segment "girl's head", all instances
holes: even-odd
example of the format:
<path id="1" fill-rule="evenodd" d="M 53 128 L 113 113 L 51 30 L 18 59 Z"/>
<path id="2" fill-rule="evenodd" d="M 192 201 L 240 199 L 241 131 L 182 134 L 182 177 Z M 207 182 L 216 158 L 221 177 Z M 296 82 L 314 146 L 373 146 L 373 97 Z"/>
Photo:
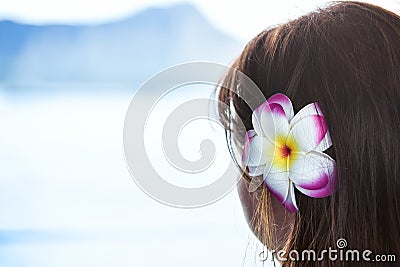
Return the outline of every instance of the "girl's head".
<path id="1" fill-rule="evenodd" d="M 400 43 L 400 16 L 370 4 L 355 2 L 339 2 L 279 26 L 264 31 L 249 42 L 232 67 L 250 77 L 260 89 L 266 98 L 278 92 L 284 93 L 292 100 L 295 111 L 312 102 L 317 102 L 322 110 L 330 133 L 333 145 L 326 153 L 336 160 L 338 183 L 337 192 L 330 197 L 315 199 L 296 192 L 299 213 L 288 213 L 263 185 L 257 192 L 249 193 L 247 189 L 250 177 L 245 174 L 239 185 L 239 192 L 246 215 L 252 228 L 263 243 L 273 250 L 283 249 L 287 252 L 294 250 L 314 249 L 318 252 L 329 247 L 335 248 L 337 239 L 346 238 L 349 248 L 362 250 L 369 249 L 375 254 L 400 254 Z M 241 120 L 248 131 L 253 128 L 251 117 L 253 112 L 240 97 L 242 88 L 231 71 L 224 79 L 225 87 L 237 88 L 235 92 L 222 87 L 219 93 L 221 120 L 236 143 L 243 147 L 243 131 L 235 122 Z M 319 261 L 313 262 L 284 262 L 283 265 L 310 266 L 340 265 L 339 262 Z M 340 262 L 346 267 L 355 262 Z"/>

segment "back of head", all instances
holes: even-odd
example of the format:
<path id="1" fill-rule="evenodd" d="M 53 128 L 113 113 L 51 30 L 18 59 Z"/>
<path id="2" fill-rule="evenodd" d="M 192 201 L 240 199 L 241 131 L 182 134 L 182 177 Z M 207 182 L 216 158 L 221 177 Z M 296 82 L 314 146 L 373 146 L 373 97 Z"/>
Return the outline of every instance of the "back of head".
<path id="1" fill-rule="evenodd" d="M 337 239 L 346 238 L 349 248 L 364 250 L 368 249 L 377 254 L 400 254 L 400 153 L 400 17 L 379 7 L 359 2 L 338 2 L 280 26 L 263 31 L 248 44 L 232 66 L 251 78 L 267 98 L 280 91 L 292 99 L 295 111 L 312 102 L 318 102 L 324 114 L 331 136 L 333 145 L 327 152 L 337 162 L 338 188 L 336 193 L 327 198 L 315 199 L 296 193 L 297 201 L 300 208 L 287 236 L 278 240 L 272 240 L 271 235 L 274 230 L 272 209 L 267 204 L 260 205 L 255 213 L 254 223 L 259 225 L 259 237 L 272 249 L 284 247 L 286 251 L 312 249 L 319 251 L 335 246 Z M 220 109 L 222 122 L 236 120 L 226 114 L 234 114 L 245 123 L 246 130 L 252 129 L 251 116 L 253 111 L 236 94 L 222 88 L 218 98 L 227 105 Z M 355 263 L 364 266 L 363 262 L 287 262 L 283 266 L 322 266 L 337 265 L 350 266 Z M 235 83 L 229 73 L 225 78 L 225 83 Z M 231 113 L 224 111 L 230 103 L 235 112 Z M 262 201 L 269 201 L 266 192 Z"/>

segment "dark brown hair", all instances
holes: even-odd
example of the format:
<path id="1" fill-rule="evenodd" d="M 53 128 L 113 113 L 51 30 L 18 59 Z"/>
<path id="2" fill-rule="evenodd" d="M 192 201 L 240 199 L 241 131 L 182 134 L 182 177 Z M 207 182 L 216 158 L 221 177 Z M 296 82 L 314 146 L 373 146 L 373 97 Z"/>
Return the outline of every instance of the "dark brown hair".
<path id="1" fill-rule="evenodd" d="M 348 1 L 335 3 L 289 22 L 262 32 L 249 42 L 232 66 L 252 79 L 267 98 L 275 93 L 282 92 L 292 100 L 296 112 L 302 107 L 312 102 L 318 102 L 324 114 L 331 136 L 333 145 L 327 152 L 336 160 L 338 176 L 338 191 L 328 198 L 315 199 L 296 192 L 297 203 L 300 209 L 296 216 L 289 235 L 278 241 L 271 238 L 274 229 L 269 194 L 265 188 L 252 222 L 260 239 L 272 250 L 282 246 L 286 251 L 312 249 L 318 251 L 334 247 L 338 238 L 346 238 L 349 249 L 369 249 L 375 254 L 394 254 L 400 258 L 400 67 L 400 16 L 376 6 L 364 3 Z M 247 130 L 252 129 L 251 117 L 252 111 L 241 98 L 240 85 L 231 71 L 224 79 L 224 84 L 237 90 L 232 92 L 223 86 L 219 92 L 219 99 L 224 105 L 220 105 L 220 117 L 228 133 L 242 146 L 242 133 L 235 128 L 235 120 L 242 120 Z M 364 266 L 365 262 L 340 262 L 319 261 L 313 262 L 284 262 L 282 266 Z"/>

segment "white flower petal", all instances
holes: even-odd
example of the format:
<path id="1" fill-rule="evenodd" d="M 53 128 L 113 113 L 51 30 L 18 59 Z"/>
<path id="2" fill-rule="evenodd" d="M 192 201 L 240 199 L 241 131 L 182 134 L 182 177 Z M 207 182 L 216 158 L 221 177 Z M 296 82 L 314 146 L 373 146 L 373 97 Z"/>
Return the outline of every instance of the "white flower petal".
<path id="1" fill-rule="evenodd" d="M 289 121 L 293 118 L 294 114 L 294 112 L 292 104 L 290 99 L 285 95 L 281 93 L 277 93 L 268 98 L 267 102 L 271 104 L 271 103 L 275 103 L 281 105 L 286 115 L 287 120 Z"/>
<path id="2" fill-rule="evenodd" d="M 265 136 L 262 125 L 269 125 L 273 124 L 273 120 L 272 117 L 266 117 L 263 119 L 267 121 L 262 121 L 262 120 L 261 116 L 264 110 L 265 109 L 269 109 L 269 105 L 268 102 L 265 102 L 262 104 L 253 111 L 252 116 L 252 123 L 254 130 L 258 136 Z"/>
<path id="3" fill-rule="evenodd" d="M 316 103 L 310 103 L 302 108 L 293 118 L 290 122 L 290 126 L 292 127 L 299 121 L 304 118 L 308 116 L 316 115 L 323 116 L 322 112 L 318 104 Z"/>
<path id="4" fill-rule="evenodd" d="M 264 176 L 264 182 L 266 186 L 274 197 L 276 197 L 279 201 L 279 202 L 283 203 L 287 198 L 289 190 L 289 181 L 290 183 L 288 176 L 289 175 L 287 171 L 284 171 L 278 170 L 272 167 L 268 173 Z"/>
<path id="5" fill-rule="evenodd" d="M 270 166 L 272 162 L 274 156 L 275 150 L 275 146 L 266 138 L 255 135 L 253 137 L 249 137 L 245 142 L 245 144 L 242 156 L 242 160 L 244 165 L 254 167 L 265 165 Z"/>
<path id="6" fill-rule="evenodd" d="M 287 144 L 291 144 L 291 148 L 295 151 L 299 151 L 308 152 L 315 149 L 325 137 L 327 131 L 327 127 L 323 116 L 316 115 L 312 115 L 303 118 L 293 125 L 288 136 Z"/>

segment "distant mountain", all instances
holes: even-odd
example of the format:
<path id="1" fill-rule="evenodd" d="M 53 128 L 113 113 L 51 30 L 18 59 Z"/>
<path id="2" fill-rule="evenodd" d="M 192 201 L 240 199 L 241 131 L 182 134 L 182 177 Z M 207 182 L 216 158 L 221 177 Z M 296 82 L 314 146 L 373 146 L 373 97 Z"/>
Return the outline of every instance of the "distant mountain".
<path id="1" fill-rule="evenodd" d="M 202 16 L 197 9 L 188 4 L 179 4 L 162 8 L 149 8 L 131 17 L 116 22 L 92 26 L 82 26 L 52 25 L 40 26 L 21 24 L 9 21 L 0 21 L 0 82 L 22 83 L 41 82 L 119 82 L 125 83 L 142 82 L 151 75 L 170 65 L 192 60 L 203 60 L 227 63 L 231 62 L 239 51 L 241 43 L 229 36 L 217 30 Z"/>

